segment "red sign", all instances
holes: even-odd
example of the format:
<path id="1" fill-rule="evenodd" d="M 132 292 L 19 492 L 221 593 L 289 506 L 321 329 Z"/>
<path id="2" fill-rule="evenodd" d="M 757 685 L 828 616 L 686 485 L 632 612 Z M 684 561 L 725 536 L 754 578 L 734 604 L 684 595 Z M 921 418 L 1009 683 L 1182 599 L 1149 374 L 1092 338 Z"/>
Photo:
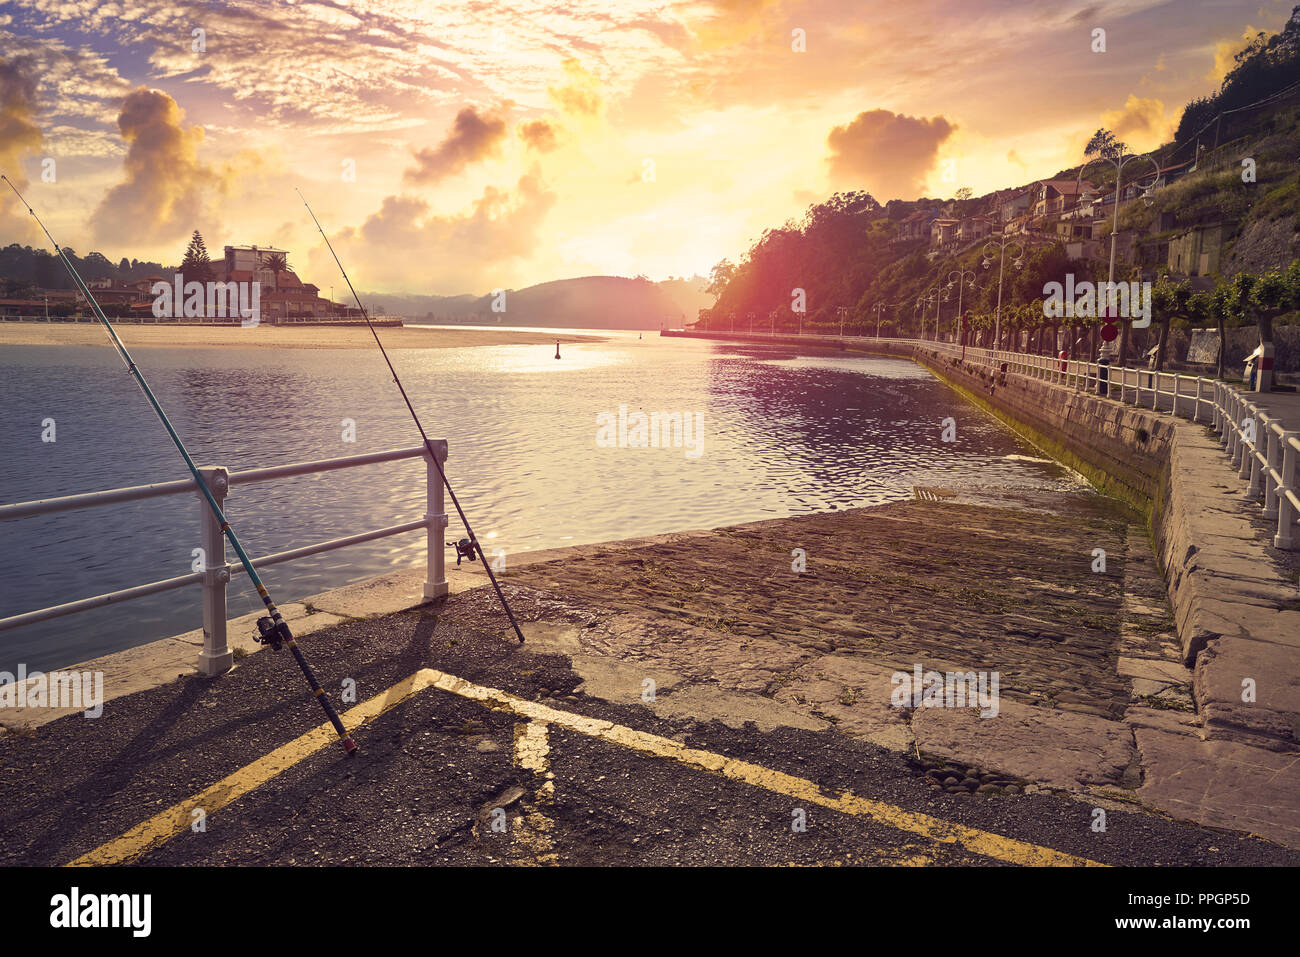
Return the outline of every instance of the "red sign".
<path id="1" fill-rule="evenodd" d="M 1100 334 L 1102 339 L 1107 342 L 1115 341 L 1119 334 L 1118 326 L 1110 323 L 1102 325 Z"/>

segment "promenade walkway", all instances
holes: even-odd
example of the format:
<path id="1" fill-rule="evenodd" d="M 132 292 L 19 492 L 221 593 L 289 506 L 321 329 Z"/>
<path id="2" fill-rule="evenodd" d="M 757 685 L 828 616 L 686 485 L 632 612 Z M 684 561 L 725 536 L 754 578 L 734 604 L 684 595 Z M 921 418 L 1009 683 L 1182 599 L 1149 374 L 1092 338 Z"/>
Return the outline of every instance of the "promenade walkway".
<path id="1" fill-rule="evenodd" d="M 305 639 L 326 688 L 355 683 L 356 699 L 343 705 L 363 753 L 345 759 L 285 655 L 259 651 L 219 680 L 188 678 L 117 700 L 93 723 L 76 716 L 0 738 L 0 860 L 7 864 L 586 863 L 1295 865 L 1300 855 L 1274 823 L 1225 806 L 1222 830 L 1186 826 L 1142 804 L 1142 757 L 1125 716 L 1133 707 L 1170 713 L 1189 707 L 1188 687 L 1145 541 L 1125 514 L 1086 494 L 1063 511 L 1046 495 L 1021 510 L 925 501 L 594 546 L 510 568 L 505 584 L 530 641 L 518 646 L 483 579 L 463 574 L 449 599 L 390 615 L 344 620 Z M 1002 673 L 997 718 L 981 718 L 975 707 L 899 707 L 892 672 L 928 669 Z M 1104 575 L 1090 571 L 1092 547 L 1114 555 Z M 807 548 L 807 571 L 791 570 L 791 544 Z"/>

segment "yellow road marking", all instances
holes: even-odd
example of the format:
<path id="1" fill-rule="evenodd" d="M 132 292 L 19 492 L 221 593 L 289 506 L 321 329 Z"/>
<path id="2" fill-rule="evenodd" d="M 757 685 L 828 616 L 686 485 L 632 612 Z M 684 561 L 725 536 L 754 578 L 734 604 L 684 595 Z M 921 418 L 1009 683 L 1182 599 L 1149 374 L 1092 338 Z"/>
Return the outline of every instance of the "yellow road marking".
<path id="1" fill-rule="evenodd" d="M 349 732 L 430 686 L 543 725 L 553 725 L 655 757 L 667 759 L 810 804 L 875 821 L 944 844 L 958 844 L 975 853 L 1009 863 L 1034 866 L 1105 866 L 1095 861 L 849 794 L 827 794 L 813 782 L 747 762 L 686 746 L 677 741 L 602 720 L 562 711 L 432 669 L 422 669 L 383 693 L 349 710 L 342 718 Z M 71 865 L 114 864 L 132 860 L 189 827 L 192 809 L 202 808 L 208 813 L 225 806 L 337 739 L 330 724 L 323 724 L 181 803 L 157 815 L 97 849 L 72 861 Z M 540 740 L 533 738 L 519 750 L 540 758 Z M 540 728 L 522 735 L 539 737 L 545 732 Z"/>
<path id="2" fill-rule="evenodd" d="M 600 720 L 564 712 L 440 672 L 433 672 L 435 687 L 538 722 L 547 723 L 657 757 L 669 759 L 789 797 L 851 815 L 865 817 L 940 843 L 957 843 L 978 854 L 1015 864 L 1066 866 L 1105 866 L 1098 862 L 867 799 L 850 794 L 826 795 L 816 783 L 754 764 L 686 746 L 674 740 Z"/>
<path id="3" fill-rule="evenodd" d="M 232 803 L 314 753 L 336 742 L 339 738 L 330 723 L 324 723 L 224 778 L 192 797 L 150 818 L 111 841 L 71 861 L 67 866 L 111 865 L 130 862 L 154 847 L 158 846 L 190 827 L 194 809 L 202 809 L 207 815 Z M 380 694 L 348 710 L 340 717 L 348 733 L 430 686 L 431 680 L 427 671 L 420 671 Z"/>
<path id="4" fill-rule="evenodd" d="M 515 821 L 515 838 L 530 857 L 522 863 L 553 864 L 559 860 L 554 850 L 552 835 L 555 825 L 542 809 L 554 801 L 554 775 L 549 769 L 549 735 L 547 725 L 541 722 L 527 721 L 516 725 L 514 731 L 514 763 L 518 766 L 532 771 L 540 780 L 534 801 L 523 805 L 524 812 Z"/>

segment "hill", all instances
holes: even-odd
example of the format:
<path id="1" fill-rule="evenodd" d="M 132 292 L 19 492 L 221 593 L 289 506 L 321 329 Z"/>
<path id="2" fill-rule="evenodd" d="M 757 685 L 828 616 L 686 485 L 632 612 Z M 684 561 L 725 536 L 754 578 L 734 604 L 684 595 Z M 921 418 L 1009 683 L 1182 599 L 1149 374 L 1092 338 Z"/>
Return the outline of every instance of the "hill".
<path id="1" fill-rule="evenodd" d="M 504 293 L 504 312 L 493 311 L 495 296 L 425 296 L 362 294 L 363 301 L 390 314 L 399 314 L 415 322 L 491 324 L 561 328 L 633 329 L 654 330 L 662 325 L 677 326 L 694 319 L 700 309 L 710 304 L 713 298 L 705 292 L 706 281 L 701 277 L 652 282 L 642 277 L 593 276 L 547 282 Z"/>
<path id="2" fill-rule="evenodd" d="M 710 289 L 718 299 L 700 318 L 708 328 L 764 328 L 874 331 L 934 334 L 936 319 L 943 334 L 952 335 L 960 307 L 977 328 L 991 328 L 999 310 L 1001 329 L 1032 330 L 1045 324 L 1040 300 L 1048 283 L 1106 279 L 1113 215 L 1118 200 L 1116 279 L 1153 281 L 1163 274 L 1200 290 L 1245 274 L 1285 268 L 1300 255 L 1300 95 L 1300 10 L 1298 6 L 1280 33 L 1259 35 L 1242 50 L 1218 90 L 1187 105 L 1174 140 L 1126 166 L 1121 194 L 1116 198 L 1114 166 L 1082 155 L 1080 164 L 1045 178 L 977 197 L 964 190 L 955 198 L 880 202 L 863 191 L 839 193 L 809 208 L 801 219 L 768 230 L 735 264 L 725 259 L 712 270 Z M 1003 287 L 999 290 L 999 255 L 984 256 L 990 237 L 1002 233 L 1009 239 Z M 1106 152 L 1105 130 L 1093 155 Z"/>

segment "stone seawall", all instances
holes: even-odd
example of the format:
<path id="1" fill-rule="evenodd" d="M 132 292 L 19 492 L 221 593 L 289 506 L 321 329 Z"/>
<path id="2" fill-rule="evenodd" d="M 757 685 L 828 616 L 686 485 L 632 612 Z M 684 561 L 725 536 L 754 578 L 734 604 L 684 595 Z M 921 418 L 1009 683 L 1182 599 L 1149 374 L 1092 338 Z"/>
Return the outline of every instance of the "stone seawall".
<path id="1" fill-rule="evenodd" d="M 1256 524 L 1260 510 L 1245 495 L 1246 483 L 1230 468 L 1215 436 L 1205 426 L 1014 373 L 996 376 L 981 365 L 935 351 L 923 343 L 870 342 L 789 336 L 774 340 L 787 345 L 811 345 L 906 358 L 918 362 L 1036 446 L 1086 476 L 1099 490 L 1128 502 L 1147 515 L 1152 544 L 1167 585 L 1186 664 L 1194 668 L 1200 737 L 1283 751 L 1300 750 L 1300 594 Z M 772 342 L 772 337 L 709 334 L 700 337 Z"/>

